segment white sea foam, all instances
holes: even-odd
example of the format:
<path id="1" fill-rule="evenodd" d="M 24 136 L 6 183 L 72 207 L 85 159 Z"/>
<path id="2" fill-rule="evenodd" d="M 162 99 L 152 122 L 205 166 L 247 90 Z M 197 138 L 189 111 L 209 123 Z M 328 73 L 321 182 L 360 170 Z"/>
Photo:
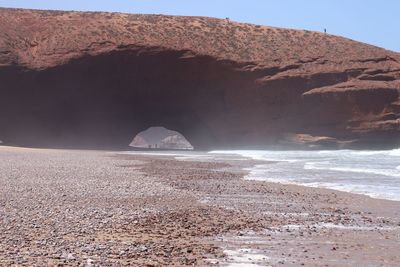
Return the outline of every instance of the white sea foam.
<path id="1" fill-rule="evenodd" d="M 290 184 L 295 184 L 313 187 L 328 188 L 342 191 L 367 195 L 376 198 L 395 200 L 400 201 L 400 149 L 393 150 L 369 151 L 337 150 L 315 151 L 265 151 L 261 150 L 255 151 L 248 150 L 220 151 L 214 151 L 210 153 L 214 153 L 236 154 L 257 160 L 271 161 L 278 162 L 275 164 L 259 164 L 249 169 L 249 173 L 245 179 L 260 180 Z"/>
<path id="2" fill-rule="evenodd" d="M 366 156 L 377 155 L 381 155 L 389 152 L 385 151 L 354 151 L 352 152 L 351 153 L 351 154 L 356 155 Z"/>
<path id="3" fill-rule="evenodd" d="M 231 267 L 242 266 L 240 267 L 253 266 L 262 266 L 264 265 L 259 265 L 270 259 L 267 255 L 260 254 L 256 251 L 251 249 L 237 249 L 235 250 L 225 249 L 224 252 L 227 256 L 229 262 L 227 266 Z"/>
<path id="4" fill-rule="evenodd" d="M 309 170 L 327 170 L 343 172 L 352 172 L 359 173 L 374 174 L 386 176 L 396 177 L 400 177 L 400 168 L 399 170 L 397 166 L 395 169 L 374 169 L 362 168 L 340 167 L 327 167 L 329 166 L 329 162 L 323 162 L 328 164 L 324 165 L 326 164 L 320 164 L 321 162 L 306 162 L 304 166 L 304 169 Z"/>
<path id="5" fill-rule="evenodd" d="M 391 150 L 389 153 L 390 156 L 395 156 L 400 157 L 400 149 L 393 149 L 395 150 Z"/>
<path id="6" fill-rule="evenodd" d="M 273 227 L 269 228 L 272 230 L 266 230 L 266 232 L 283 229 L 296 230 L 300 230 L 306 228 L 315 228 L 320 229 L 324 228 L 333 229 L 347 230 L 356 231 L 371 231 L 375 230 L 394 231 L 400 229 L 400 227 L 393 226 L 387 227 L 389 226 L 370 226 L 348 225 L 340 224 L 328 223 L 319 223 L 310 225 L 290 224 L 277 227 Z"/>

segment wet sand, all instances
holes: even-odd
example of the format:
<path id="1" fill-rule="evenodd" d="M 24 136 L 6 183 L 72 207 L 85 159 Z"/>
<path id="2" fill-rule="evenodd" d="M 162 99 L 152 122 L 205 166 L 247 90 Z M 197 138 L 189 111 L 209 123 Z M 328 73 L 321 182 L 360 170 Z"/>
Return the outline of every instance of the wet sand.
<path id="1" fill-rule="evenodd" d="M 188 266 L 192 265 L 255 266 L 398 266 L 400 261 L 400 203 L 330 190 L 243 180 L 247 172 L 242 169 L 258 163 L 235 156 L 219 156 L 215 159 L 189 157 L 176 160 L 173 156 L 135 155 L 123 155 L 113 152 L 89 151 L 47 150 L 0 147 L 0 266 L 60 265 L 81 266 Z"/>

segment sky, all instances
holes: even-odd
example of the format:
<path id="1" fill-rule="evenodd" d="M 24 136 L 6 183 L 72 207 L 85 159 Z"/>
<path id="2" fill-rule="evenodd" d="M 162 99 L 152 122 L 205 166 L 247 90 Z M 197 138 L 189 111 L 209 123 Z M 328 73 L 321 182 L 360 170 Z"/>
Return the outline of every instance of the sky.
<path id="1" fill-rule="evenodd" d="M 41 9 L 92 11 L 102 11 L 136 13 L 199 16 L 207 16 L 221 18 L 229 18 L 236 21 L 279 27 L 322 31 L 326 28 L 328 33 L 342 36 L 395 51 L 400 52 L 400 0 L 394 0 L 263 0 L 112 0 L 63 0 L 0 0 L 0 7 L 11 7 Z"/>

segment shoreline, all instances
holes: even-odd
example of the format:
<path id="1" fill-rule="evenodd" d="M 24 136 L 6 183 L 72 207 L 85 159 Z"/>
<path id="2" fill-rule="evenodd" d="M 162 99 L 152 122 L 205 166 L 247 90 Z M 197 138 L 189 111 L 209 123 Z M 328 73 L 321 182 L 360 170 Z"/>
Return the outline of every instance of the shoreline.
<path id="1" fill-rule="evenodd" d="M 398 158 L 400 150 L 396 149 L 394 150 L 380 151 L 363 151 L 361 152 L 352 150 L 318 151 L 309 155 L 296 151 L 282 152 L 283 156 L 273 151 L 218 151 L 214 153 L 233 153 L 256 160 L 261 160 L 261 164 L 256 163 L 253 167 L 248 168 L 249 172 L 245 179 L 250 180 L 261 181 L 284 184 L 290 184 L 316 188 L 325 188 L 355 194 L 365 195 L 375 199 L 389 200 L 394 201 L 400 201 L 400 183 L 398 182 L 400 177 L 400 167 L 396 161 Z M 271 160 L 280 165 L 270 166 Z M 381 165 L 374 162 L 382 160 Z M 385 157 L 391 158 L 386 161 Z"/>
<path id="2" fill-rule="evenodd" d="M 0 226 L 0 265 L 52 265 L 61 264 L 68 265 L 87 264 L 107 266 L 120 266 L 201 265 L 235 266 L 239 264 L 253 266 L 287 265 L 294 266 L 350 266 L 368 264 L 376 266 L 385 265 L 394 265 L 400 261 L 397 250 L 400 243 L 400 209 L 397 201 L 375 199 L 365 196 L 328 189 L 263 182 L 243 179 L 247 172 L 242 169 L 258 162 L 223 156 L 211 160 L 206 158 L 177 160 L 172 156 L 130 155 L 101 151 L 45 150 L 12 148 L 7 150 L 0 146 L 0 212 L 2 219 Z"/>
<path id="3" fill-rule="evenodd" d="M 382 232 L 389 231 L 388 235 L 393 235 L 396 240 L 396 247 L 400 242 L 398 236 L 400 229 L 400 209 L 397 201 L 375 199 L 368 196 L 339 191 L 332 189 L 307 187 L 299 185 L 287 185 L 262 181 L 247 180 L 243 179 L 246 172 L 242 167 L 237 165 L 243 165 L 244 161 L 240 160 L 232 165 L 235 173 L 240 174 L 236 177 L 240 184 L 248 184 L 253 190 L 264 193 L 278 193 L 284 195 L 289 193 L 289 199 L 292 200 L 293 194 L 296 198 L 316 196 L 315 203 L 309 204 L 307 208 L 307 216 L 314 217 L 309 220 L 315 223 L 327 221 L 326 226 L 322 225 L 320 229 L 330 228 L 332 243 L 337 242 L 334 247 L 321 249 L 318 259 L 321 263 L 325 258 L 328 265 L 353 266 L 359 262 L 370 263 L 380 257 L 374 249 L 367 247 L 380 240 Z M 239 231 L 236 235 L 219 236 L 227 239 L 219 245 L 226 250 L 227 257 L 221 265 L 234 266 L 238 264 L 253 264 L 251 266 L 277 264 L 289 264 L 290 259 L 282 260 L 277 254 L 275 259 L 260 247 L 269 248 L 272 244 L 264 241 L 269 239 L 270 233 L 265 234 L 264 228 L 257 231 L 250 230 L 250 236 L 259 240 L 249 247 L 249 242 L 242 242 L 243 237 L 248 237 L 248 231 Z M 355 230 L 361 234 L 357 238 L 353 237 L 348 240 L 350 244 L 356 240 L 360 240 L 367 245 L 365 249 L 371 257 L 363 258 L 359 255 L 347 263 L 348 258 L 344 258 L 344 262 L 337 264 L 336 258 L 332 258 L 330 254 L 341 247 L 340 243 L 349 230 Z M 305 232 L 309 231 L 313 226 L 308 223 L 308 219 L 302 218 L 304 207 L 299 210 L 293 204 L 279 203 L 284 205 L 277 212 L 270 214 L 281 223 L 294 220 L 301 226 L 297 238 L 302 238 Z M 248 207 L 244 208 L 240 204 L 236 205 L 235 198 L 230 195 L 225 198 L 223 194 L 218 202 L 218 197 L 214 196 L 211 201 L 205 202 L 219 205 L 229 209 L 249 212 L 252 218 L 258 217 Z M 305 265 L 322 266 L 324 265 L 315 263 L 316 258 L 311 258 L 301 250 L 298 257 L 305 257 L 301 260 L 298 258 L 290 263 L 297 266 L 302 260 Z M 318 237 L 310 237 L 313 242 L 321 242 L 317 247 L 312 249 L 317 252 L 322 245 L 331 246 L 324 243 L 327 236 L 316 231 Z M 386 256 L 396 258 L 391 262 L 397 262 L 393 245 Z M 254 196 L 245 195 L 238 198 L 247 201 L 254 202 Z M 290 231 L 284 228 L 288 225 L 284 224 L 278 226 L 278 232 Z M 244 165 L 253 165 L 258 161 L 250 160 Z M 291 248 L 286 244 L 277 251 Z M 283 241 L 288 238 L 293 239 L 293 233 L 288 237 L 282 237 Z M 269 223 L 273 223 L 270 216 L 267 216 Z M 242 253 L 246 248 L 249 253 Z M 374 264 L 379 264 L 379 259 Z M 286 196 L 280 196 L 287 200 Z M 314 210 L 311 206 L 317 206 Z M 270 225 L 265 229 L 271 229 Z M 256 207 L 261 208 L 258 203 Z M 390 226 L 383 226 L 389 223 Z M 306 252 L 311 251 L 306 248 Z M 259 211 L 263 209 L 254 209 Z M 391 219 L 395 221 L 390 223 Z M 371 230 L 376 232 L 370 233 Z M 369 238 L 372 240 L 364 240 Z"/>
<path id="4" fill-rule="evenodd" d="M 267 166 L 272 164 L 278 163 L 282 161 L 272 160 L 256 159 L 246 156 L 238 154 L 233 151 L 228 153 L 214 153 L 213 151 L 207 152 L 189 151 L 189 153 L 191 154 L 184 154 L 188 152 L 188 151 L 178 151 L 173 150 L 167 151 L 159 150 L 161 151 L 144 151 L 124 151 L 120 154 L 127 155 L 150 156 L 169 156 L 173 157 L 177 160 L 186 160 L 190 159 L 195 160 L 208 160 L 209 157 L 220 156 L 218 157 L 236 158 L 236 160 L 242 160 L 247 161 L 251 163 L 243 167 L 243 172 L 247 172 L 247 174 L 243 176 L 243 180 L 254 181 L 261 181 L 261 182 L 285 185 L 291 185 L 311 188 L 333 190 L 333 191 L 347 193 L 357 195 L 365 196 L 373 199 L 380 200 L 389 201 L 400 202 L 400 199 L 392 199 L 385 197 L 373 196 L 377 193 L 360 192 L 356 192 L 351 190 L 342 190 L 337 188 L 321 185 L 317 185 L 298 182 L 294 182 L 282 180 L 273 181 L 266 179 L 249 178 L 249 176 L 253 170 L 259 166 Z M 322 172 L 326 171 L 321 169 L 320 171 Z M 338 171 L 338 176 L 340 173 Z"/>

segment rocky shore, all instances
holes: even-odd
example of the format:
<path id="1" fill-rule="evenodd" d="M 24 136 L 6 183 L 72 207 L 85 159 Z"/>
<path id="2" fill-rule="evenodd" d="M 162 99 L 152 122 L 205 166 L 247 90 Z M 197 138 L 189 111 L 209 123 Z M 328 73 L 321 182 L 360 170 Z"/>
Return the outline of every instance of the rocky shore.
<path id="1" fill-rule="evenodd" d="M 400 261 L 398 250 L 400 243 L 400 208 L 398 202 L 371 199 L 365 196 L 342 193 L 337 191 L 242 180 L 246 172 L 243 168 L 251 166 L 257 162 L 227 155 L 211 157 L 177 157 L 166 155 L 130 155 L 113 152 L 95 151 L 46 150 L 0 147 L 0 266 L 158 266 L 173 265 L 177 266 L 208 265 L 235 266 L 247 264 L 251 266 L 353 266 L 357 265 L 380 266 L 396 266 Z"/>

